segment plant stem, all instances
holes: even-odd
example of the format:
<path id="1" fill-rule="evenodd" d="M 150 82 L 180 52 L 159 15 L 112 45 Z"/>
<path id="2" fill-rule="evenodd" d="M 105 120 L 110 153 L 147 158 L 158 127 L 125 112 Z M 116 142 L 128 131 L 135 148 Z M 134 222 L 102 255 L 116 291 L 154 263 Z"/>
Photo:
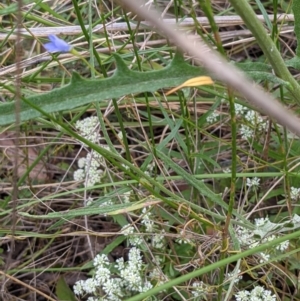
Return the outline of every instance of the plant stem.
<path id="1" fill-rule="evenodd" d="M 236 11 L 243 20 L 256 39 L 257 42 L 272 66 L 277 76 L 290 84 L 289 89 L 295 100 L 300 104 L 300 86 L 290 73 L 288 69 L 285 64 L 283 59 L 275 44 L 267 33 L 260 21 L 257 18 L 255 13 L 251 7 L 247 0 L 230 0 L 231 5 L 235 8 Z"/>

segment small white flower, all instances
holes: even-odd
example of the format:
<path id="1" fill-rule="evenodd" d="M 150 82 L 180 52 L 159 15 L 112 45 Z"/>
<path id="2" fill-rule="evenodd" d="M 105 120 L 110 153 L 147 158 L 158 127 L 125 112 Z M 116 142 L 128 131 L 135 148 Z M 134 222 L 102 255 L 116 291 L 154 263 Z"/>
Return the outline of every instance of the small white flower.
<path id="1" fill-rule="evenodd" d="M 144 241 L 143 238 L 135 234 L 135 230 L 133 226 L 129 225 L 126 225 L 122 227 L 121 232 L 123 235 L 128 236 L 128 240 L 131 245 L 134 246 L 138 246 L 142 245 Z"/>
<path id="2" fill-rule="evenodd" d="M 194 281 L 192 285 L 193 288 L 192 293 L 194 297 L 199 299 L 199 300 L 206 300 L 205 295 L 206 297 L 207 290 L 203 282 L 198 281 Z M 198 298 L 202 298 L 200 299 Z"/>
<path id="3" fill-rule="evenodd" d="M 88 279 L 84 281 L 83 285 L 83 289 L 86 293 L 90 294 L 95 293 L 97 288 L 97 284 L 95 280 L 92 278 L 88 278 Z"/>
<path id="4" fill-rule="evenodd" d="M 120 271 L 124 269 L 125 267 L 124 259 L 122 256 L 120 259 L 119 257 L 116 261 L 116 263 L 115 267 Z"/>
<path id="5" fill-rule="evenodd" d="M 133 226 L 129 225 L 124 225 L 126 226 L 123 226 L 120 232 L 124 235 L 127 236 L 134 233 L 135 231 Z"/>
<path id="6" fill-rule="evenodd" d="M 85 176 L 85 173 L 83 169 L 79 169 L 75 171 L 73 175 L 74 180 L 76 181 L 80 181 L 84 180 Z"/>
<path id="7" fill-rule="evenodd" d="M 218 119 L 219 115 L 220 114 L 216 112 L 212 112 L 208 117 L 207 115 L 206 121 L 211 124 L 216 122 Z"/>
<path id="8" fill-rule="evenodd" d="M 238 273 L 233 272 L 231 273 L 227 273 L 226 276 L 227 279 L 232 280 L 233 277 L 235 277 L 233 281 L 234 283 L 238 283 L 242 278 L 242 276 L 241 275 L 237 275 L 241 272 L 240 269 L 236 272 Z"/>
<path id="9" fill-rule="evenodd" d="M 92 297 L 88 297 L 90 301 L 119 301 L 124 300 L 124 298 L 130 297 L 135 295 L 139 292 L 146 292 L 152 288 L 152 284 L 148 281 L 142 278 L 142 275 L 145 275 L 145 266 L 142 260 L 141 250 L 137 248 L 130 248 L 128 255 L 128 261 L 125 263 L 123 258 L 116 259 L 115 269 L 111 270 L 105 266 L 109 266 L 109 261 L 106 255 L 97 255 L 94 259 L 95 272 L 93 277 L 88 279 L 85 281 L 78 281 L 74 286 L 74 291 L 76 295 L 93 294 L 99 298 Z M 99 292 L 104 293 L 105 296 L 99 297 Z"/>
<path id="10" fill-rule="evenodd" d="M 259 262 L 261 263 L 265 263 L 269 261 L 270 257 L 270 255 L 263 252 L 260 253 L 261 258 Z"/>
<path id="11" fill-rule="evenodd" d="M 256 286 L 251 292 L 252 297 L 253 296 L 260 297 L 264 294 L 264 290 L 265 291 L 263 287 L 259 286 Z"/>
<path id="12" fill-rule="evenodd" d="M 123 202 L 125 203 L 129 203 L 130 201 L 130 196 L 132 191 L 128 191 L 124 193 L 123 196 Z"/>
<path id="13" fill-rule="evenodd" d="M 128 239 L 130 245 L 137 247 L 141 246 L 144 242 L 143 238 L 137 235 L 130 235 Z"/>
<path id="14" fill-rule="evenodd" d="M 84 183 L 85 187 L 91 187 L 100 182 L 102 177 L 103 177 L 103 171 L 100 169 L 103 158 L 99 153 L 95 152 L 92 152 L 87 154 L 86 158 L 80 158 L 78 161 L 78 165 L 80 168 L 74 172 L 74 176 L 73 176 L 76 181 L 80 181 L 85 179 Z"/>
<path id="15" fill-rule="evenodd" d="M 253 127 L 254 128 L 260 130 L 258 131 L 262 131 L 266 130 L 268 123 L 266 123 L 258 112 L 251 110 L 250 110 L 246 113 L 245 118 Z"/>
<path id="16" fill-rule="evenodd" d="M 293 200 L 297 200 L 299 198 L 300 192 L 300 188 L 291 187 L 291 191 L 290 192 L 292 201 Z"/>
<path id="17" fill-rule="evenodd" d="M 256 177 L 255 177 L 251 179 L 249 178 L 247 178 L 246 183 L 246 184 L 249 188 L 254 187 L 259 187 L 260 183 L 260 179 Z"/>
<path id="18" fill-rule="evenodd" d="M 113 201 L 111 200 L 109 200 L 104 202 L 100 204 L 99 203 L 99 208 L 102 207 L 109 206 L 113 205 Z"/>
<path id="19" fill-rule="evenodd" d="M 129 261 L 128 262 L 129 265 L 133 265 L 139 268 L 142 266 L 142 258 L 140 249 L 134 247 L 132 248 L 131 248 L 128 254 Z"/>
<path id="20" fill-rule="evenodd" d="M 236 294 L 235 295 L 236 301 L 249 301 L 252 299 L 249 299 L 250 293 L 249 291 L 243 290 L 244 291 L 240 291 Z"/>
<path id="21" fill-rule="evenodd" d="M 81 135 L 88 140 L 95 143 L 99 141 L 100 136 L 99 131 L 96 131 L 96 127 L 97 128 L 99 122 L 98 117 L 94 116 L 92 116 L 76 122 L 75 126 L 78 130 Z"/>
<path id="22" fill-rule="evenodd" d="M 255 219 L 255 225 L 258 229 L 258 227 L 262 227 L 269 222 L 269 218 L 267 217 L 265 218 L 259 218 Z"/>
<path id="23" fill-rule="evenodd" d="M 100 299 L 99 299 L 95 297 L 88 297 L 87 301 L 100 301 Z M 101 300 L 101 301 L 102 301 L 103 300 Z"/>
<path id="24" fill-rule="evenodd" d="M 98 285 L 103 285 L 110 277 L 111 273 L 109 269 L 105 267 L 101 266 L 98 266 L 95 273 L 95 283 L 96 281 Z"/>
<path id="25" fill-rule="evenodd" d="M 102 266 L 107 266 L 109 265 L 109 261 L 107 255 L 103 254 L 99 254 L 94 258 L 93 263 L 95 267 L 99 266 L 104 267 Z"/>
<path id="26" fill-rule="evenodd" d="M 256 112 L 252 110 L 248 110 L 245 116 L 245 119 L 251 123 L 253 124 L 254 123 L 255 125 L 256 116 L 257 116 Z"/>
<path id="27" fill-rule="evenodd" d="M 254 134 L 254 132 L 249 126 L 242 124 L 241 126 L 240 133 L 243 139 L 247 140 L 252 138 Z"/>
<path id="28" fill-rule="evenodd" d="M 142 211 L 143 215 L 142 217 L 141 224 L 144 224 L 146 228 L 146 232 L 153 232 L 154 228 L 154 222 L 153 220 L 151 210 L 150 212 L 151 207 L 144 207 Z"/>
<path id="29" fill-rule="evenodd" d="M 250 245 L 253 241 L 253 232 L 245 228 L 242 228 L 237 230 L 237 237 L 241 245 Z"/>
<path id="30" fill-rule="evenodd" d="M 276 249 L 282 252 L 286 250 L 287 248 L 288 250 L 289 244 L 289 240 L 285 241 L 276 246 Z"/>
<path id="31" fill-rule="evenodd" d="M 263 239 L 263 243 L 268 242 L 270 242 L 274 240 L 275 238 L 276 240 L 276 236 L 274 235 L 270 235 L 268 236 Z"/>
<path id="32" fill-rule="evenodd" d="M 236 115 L 243 115 L 248 109 L 248 108 L 242 105 L 236 103 L 235 105 L 235 109 Z"/>
<path id="33" fill-rule="evenodd" d="M 121 295 L 121 291 L 118 282 L 114 281 L 114 279 L 107 279 L 107 280 L 103 285 L 103 289 L 108 296 L 109 298 L 113 298 L 117 297 L 118 299 L 118 295 Z"/>
<path id="34" fill-rule="evenodd" d="M 139 274 L 140 271 L 134 267 L 128 266 L 120 272 L 120 275 L 126 283 L 127 289 L 129 288 L 129 289 L 134 291 L 138 291 L 138 289 L 142 284 L 142 280 Z"/>
<path id="35" fill-rule="evenodd" d="M 83 157 L 79 159 L 78 162 L 78 166 L 80 169 L 84 169 L 84 168 L 86 164 L 86 159 L 87 158 Z"/>
<path id="36" fill-rule="evenodd" d="M 144 285 L 140 288 L 142 289 L 138 291 L 141 293 L 146 292 L 151 289 L 152 289 L 153 286 L 149 281 L 145 281 Z"/>
<path id="37" fill-rule="evenodd" d="M 74 293 L 77 295 L 82 295 L 84 292 L 83 287 L 84 281 L 82 280 L 78 280 L 80 281 L 77 281 L 73 287 Z"/>
<path id="38" fill-rule="evenodd" d="M 165 248 L 164 247 L 165 243 L 165 239 L 163 234 L 156 234 L 152 236 L 152 242 L 151 242 L 153 247 L 159 249 Z"/>

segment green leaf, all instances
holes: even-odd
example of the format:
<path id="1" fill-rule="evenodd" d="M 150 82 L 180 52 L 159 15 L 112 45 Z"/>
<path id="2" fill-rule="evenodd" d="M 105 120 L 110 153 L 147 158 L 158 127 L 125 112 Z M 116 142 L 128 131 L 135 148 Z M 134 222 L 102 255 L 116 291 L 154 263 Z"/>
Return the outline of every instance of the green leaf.
<path id="1" fill-rule="evenodd" d="M 56 286 L 56 294 L 58 298 L 59 301 L 75 301 L 77 300 L 73 292 L 69 287 L 65 281 L 65 279 L 61 276 L 58 280 Z"/>
<path id="2" fill-rule="evenodd" d="M 99 207 L 95 207 L 91 206 L 80 208 L 59 212 L 51 212 L 46 215 L 32 215 L 25 212 L 19 212 L 20 215 L 28 217 L 37 219 L 41 219 L 45 218 L 54 219 L 59 218 L 68 219 L 80 216 L 101 214 L 106 216 L 107 215 L 113 216 L 114 215 L 126 213 L 140 209 L 150 205 L 158 204 L 161 201 L 148 201 L 146 202 L 142 201 L 137 202 L 121 204 L 107 205 Z"/>
<path id="3" fill-rule="evenodd" d="M 297 56 L 293 57 L 293 58 L 286 61 L 285 62 L 285 63 L 287 67 L 291 67 L 295 69 L 300 70 L 300 57 L 298 56 Z M 297 50 L 299 48 L 298 46 Z"/>
<path id="4" fill-rule="evenodd" d="M 108 99 L 121 97 L 128 94 L 146 92 L 153 92 L 165 87 L 170 87 L 177 86 L 191 78 L 205 74 L 202 68 L 189 65 L 179 54 L 176 54 L 170 65 L 158 71 L 140 72 L 130 70 L 119 55 L 114 54 L 117 67 L 116 71 L 112 77 L 105 79 L 89 80 L 81 78 L 77 73 L 73 73 L 71 83 L 59 89 L 56 89 L 48 93 L 27 98 L 28 104 L 23 101 L 21 104 L 20 117 L 22 122 L 42 116 L 41 112 L 34 109 L 35 106 L 48 113 L 70 110 L 80 106 L 98 101 L 104 101 Z M 0 105 L 0 125 L 7 125 L 15 122 L 15 104 L 13 102 Z"/>
<path id="5" fill-rule="evenodd" d="M 264 19 L 269 30 L 271 32 L 273 28 L 272 24 L 270 20 L 267 12 L 264 6 L 260 0 L 255 0 L 258 7 L 262 14 L 263 14 L 264 18 Z"/>
<path id="6" fill-rule="evenodd" d="M 282 85 L 289 86 L 289 83 L 279 78 L 275 75 L 274 75 L 272 71 L 272 67 L 270 65 L 258 62 L 248 62 L 244 63 L 237 63 L 234 65 L 241 69 L 250 77 L 255 81 L 259 83 L 260 82 L 265 80 L 276 84 L 280 84 Z"/>
<path id="7" fill-rule="evenodd" d="M 264 64 L 266 63 L 248 61 L 248 62 L 239 63 L 235 63 L 234 65 L 242 70 L 246 72 L 270 72 L 272 71 L 272 67 L 268 64 Z"/>
<path id="8" fill-rule="evenodd" d="M 300 1 L 298 0 L 294 0 L 292 4 L 292 8 L 294 15 L 294 29 L 297 41 L 296 55 L 299 56 L 300 56 Z"/>

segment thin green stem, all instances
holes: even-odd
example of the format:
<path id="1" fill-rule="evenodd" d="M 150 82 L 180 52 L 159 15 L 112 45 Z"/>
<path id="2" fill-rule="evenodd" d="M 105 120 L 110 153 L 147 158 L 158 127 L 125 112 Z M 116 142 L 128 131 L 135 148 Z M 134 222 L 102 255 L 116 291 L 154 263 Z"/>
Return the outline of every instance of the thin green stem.
<path id="1" fill-rule="evenodd" d="M 89 14 L 88 12 L 89 30 L 89 44 L 90 58 L 91 74 L 91 78 L 95 78 L 95 66 L 94 62 L 93 47 L 93 42 L 92 21 L 92 2 L 93 1 L 89 0 L 88 8 Z"/>
<path id="2" fill-rule="evenodd" d="M 85 37 L 89 44 L 90 44 L 90 38 L 88 33 L 85 27 L 78 4 L 76 0 L 72 0 L 73 6 L 74 4 L 74 9 L 77 16 L 78 21 L 81 27 L 83 33 Z M 104 77 L 107 77 L 107 73 L 105 68 L 104 67 L 101 62 L 101 59 L 94 46 L 92 46 L 93 53 L 99 65 Z"/>
<path id="3" fill-rule="evenodd" d="M 221 260 L 226 258 L 226 252 L 228 248 L 229 229 L 234 207 L 236 190 L 236 179 L 237 159 L 236 161 L 237 155 L 237 142 L 236 137 L 237 133 L 236 120 L 235 107 L 234 96 L 231 89 L 228 87 L 228 97 L 230 106 L 231 126 L 231 154 L 232 158 L 231 173 L 231 178 L 230 197 L 226 219 L 225 224 L 223 230 L 222 245 L 222 249 L 220 258 Z M 218 291 L 218 300 L 222 301 L 222 295 L 224 279 L 225 271 L 225 265 L 220 268 L 219 286 Z"/>
<path id="4" fill-rule="evenodd" d="M 199 0 L 199 3 L 201 7 L 209 21 L 211 28 L 212 31 L 215 39 L 214 42 L 219 52 L 224 56 L 225 56 L 225 53 L 220 36 L 218 27 L 214 19 L 214 15 L 212 10 L 211 3 L 209 0 Z"/>

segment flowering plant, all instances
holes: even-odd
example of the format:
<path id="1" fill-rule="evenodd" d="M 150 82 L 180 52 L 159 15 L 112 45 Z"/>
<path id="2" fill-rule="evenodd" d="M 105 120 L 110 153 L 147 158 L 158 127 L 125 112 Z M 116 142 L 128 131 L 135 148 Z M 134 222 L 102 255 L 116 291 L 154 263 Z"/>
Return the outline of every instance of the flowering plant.
<path id="1" fill-rule="evenodd" d="M 54 35 L 50 34 L 48 37 L 50 41 L 50 42 L 43 45 L 45 49 L 49 52 L 53 53 L 54 52 L 70 52 L 72 48 L 72 46 L 68 44 L 68 43 Z"/>

